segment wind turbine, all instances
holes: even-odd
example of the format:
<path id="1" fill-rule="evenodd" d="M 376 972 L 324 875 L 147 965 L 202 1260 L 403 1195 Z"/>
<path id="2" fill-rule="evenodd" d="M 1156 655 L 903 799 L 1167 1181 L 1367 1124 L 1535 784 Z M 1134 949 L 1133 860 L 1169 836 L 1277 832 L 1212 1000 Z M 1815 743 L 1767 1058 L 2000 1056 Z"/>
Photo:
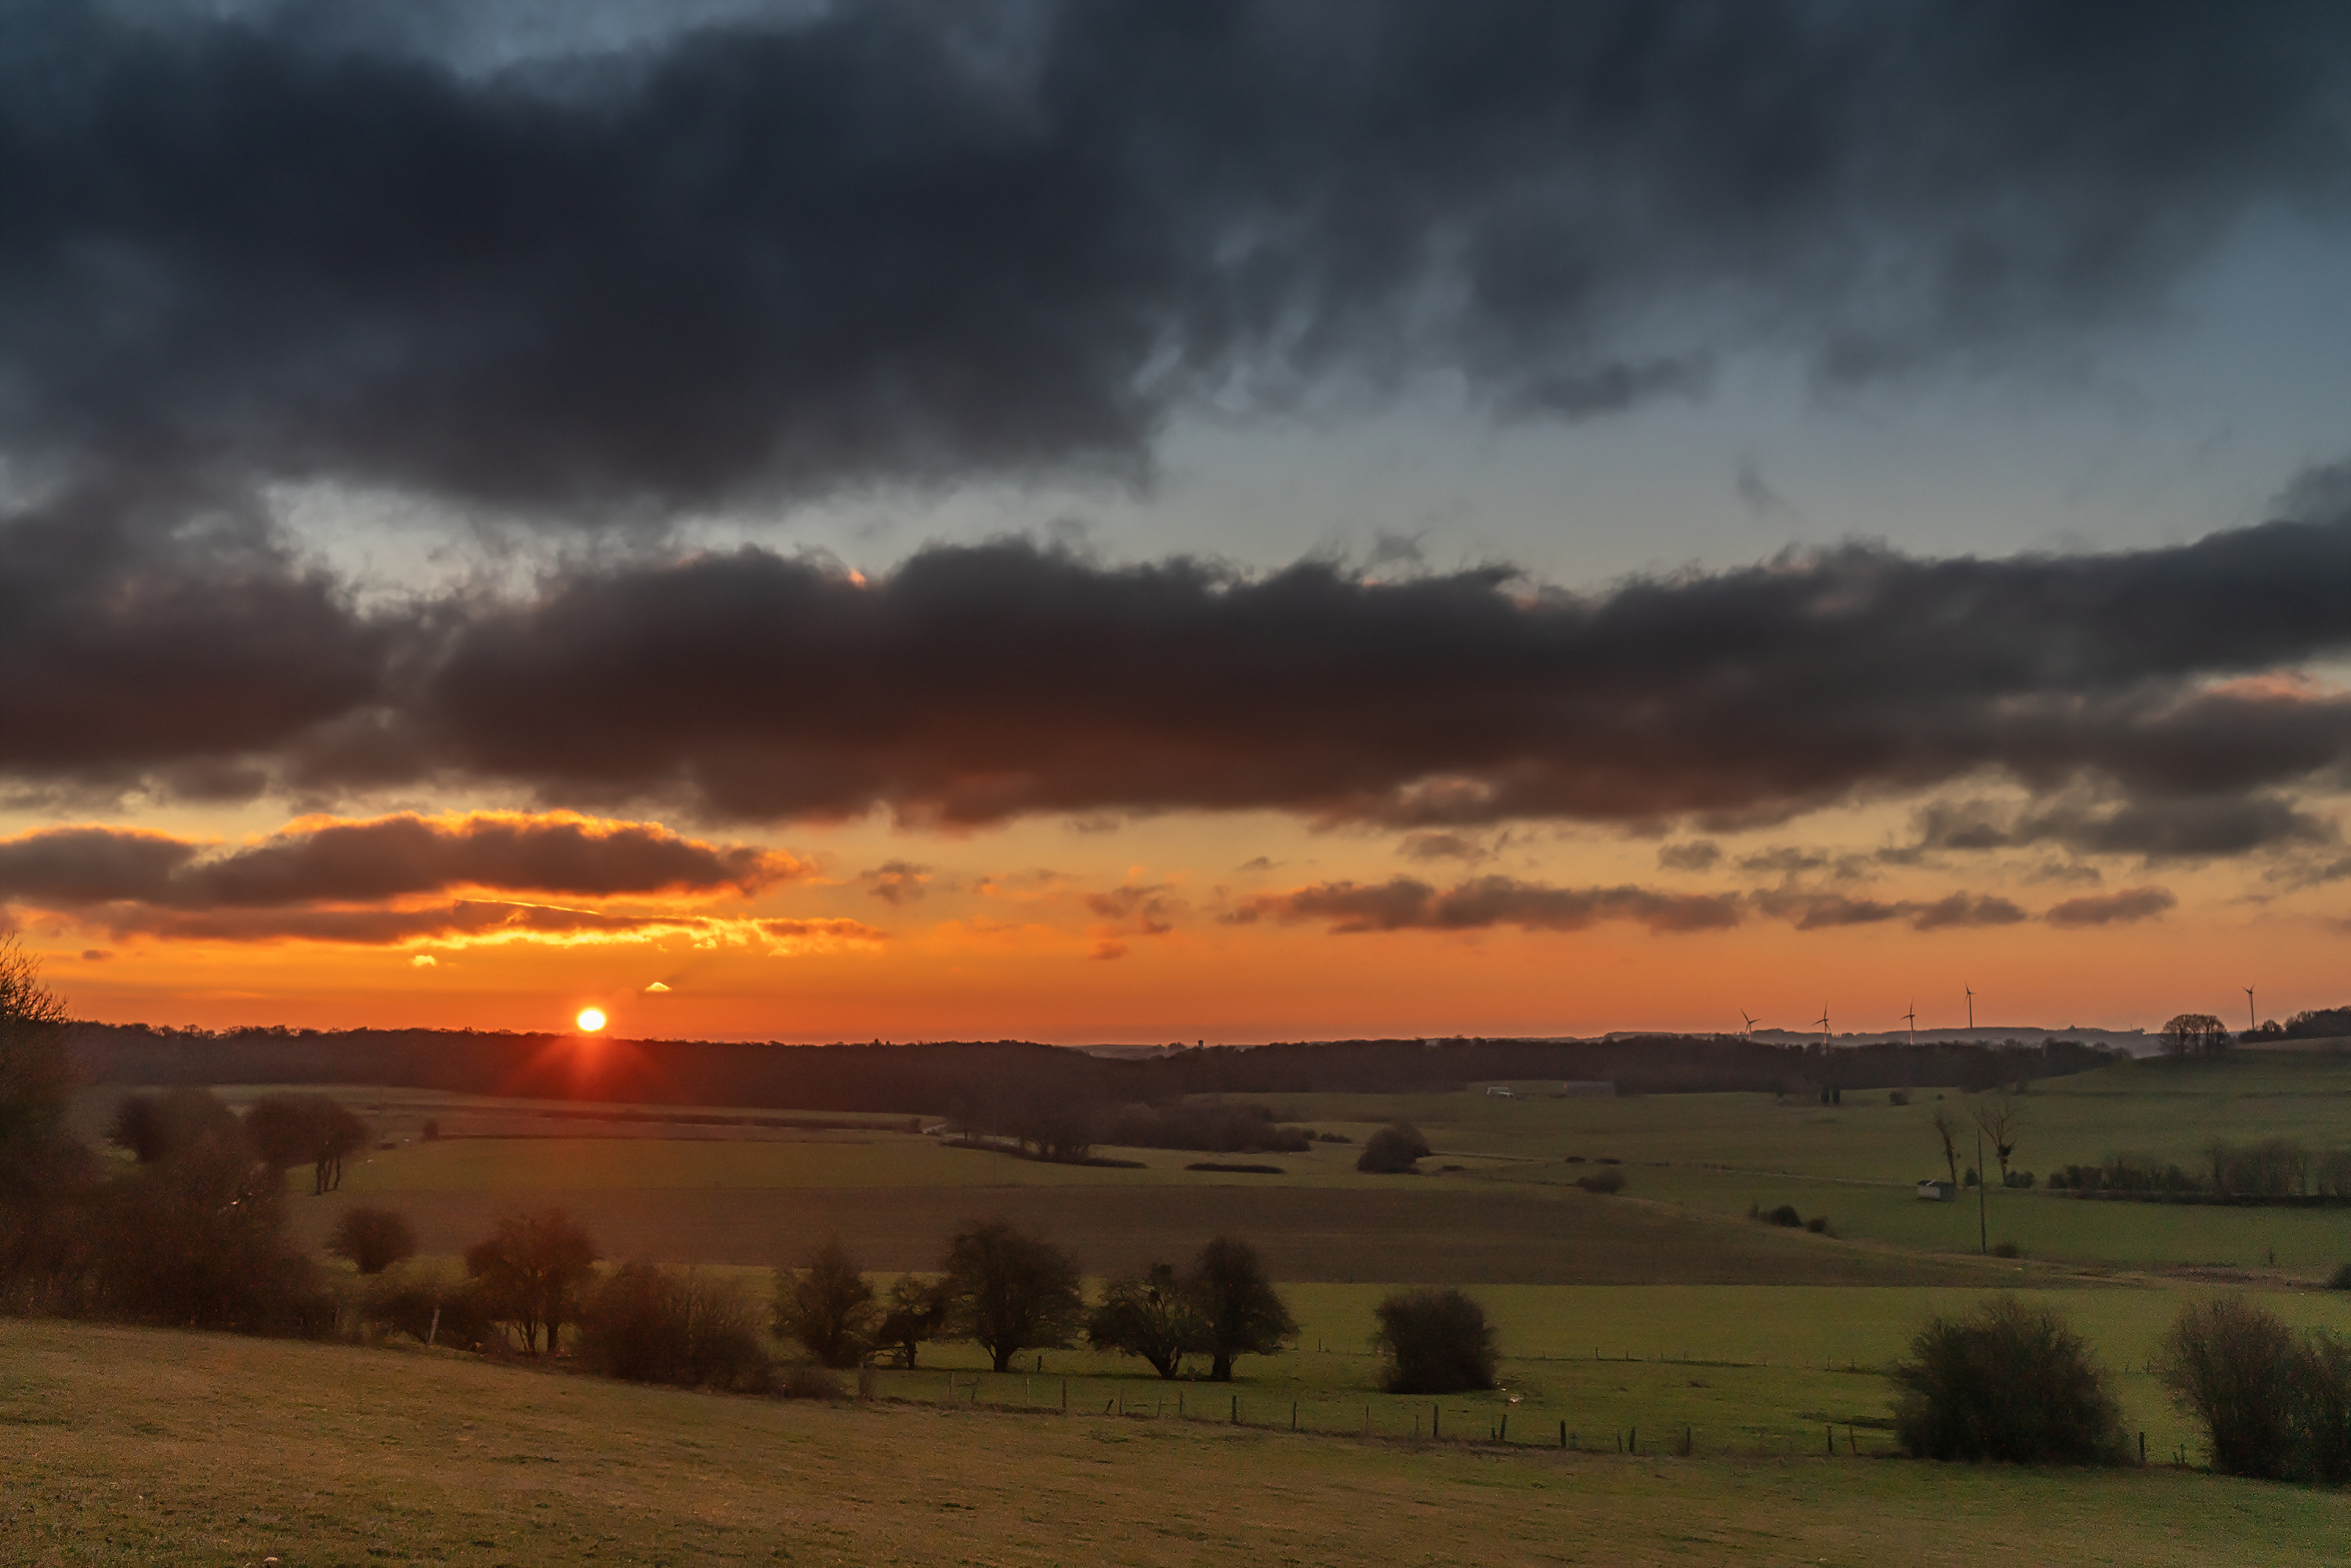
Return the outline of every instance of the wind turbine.
<path id="1" fill-rule="evenodd" d="M 1914 1049 L 1916 1044 L 1915 1027 L 1916 1015 L 1914 999 L 1910 1005 L 1910 1009 L 1904 1016 L 1908 1025 L 1908 1043 Z"/>
<path id="2" fill-rule="evenodd" d="M 1829 1044 L 1829 1019 L 1827 1007 L 1824 1003 L 1823 1015 L 1817 1021 L 1823 1031 L 1821 1043 L 1824 1051 Z"/>
<path id="3" fill-rule="evenodd" d="M 1745 1024 L 1745 1036 L 1751 1040 L 1754 1027 L 1759 1020 L 1753 1016 L 1746 1014 L 1741 1008 L 1740 1013 Z"/>
<path id="4" fill-rule="evenodd" d="M 1973 993 L 1971 988 L 1962 988 L 1966 990 L 1968 1015 L 1968 1025 L 1970 1035 L 1974 1028 L 1972 1011 L 1972 1000 Z"/>
<path id="5" fill-rule="evenodd" d="M 2254 988 L 2249 986 L 2243 988 L 2248 999 L 2249 1033 L 2256 1031 L 2258 1028 L 2255 1019 Z"/>

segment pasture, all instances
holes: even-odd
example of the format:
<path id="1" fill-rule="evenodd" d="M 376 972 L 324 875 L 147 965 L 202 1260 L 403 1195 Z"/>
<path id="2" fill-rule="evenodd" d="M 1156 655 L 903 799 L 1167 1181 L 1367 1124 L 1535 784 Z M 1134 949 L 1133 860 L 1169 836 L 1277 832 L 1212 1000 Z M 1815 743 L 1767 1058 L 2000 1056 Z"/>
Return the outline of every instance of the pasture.
<path id="1" fill-rule="evenodd" d="M 1495 1322 L 1503 1355 L 1499 1389 L 1436 1401 L 1380 1392 L 1380 1363 L 1370 1348 L 1374 1307 L 1389 1286 L 1309 1284 L 1283 1288 L 1302 1329 L 1297 1349 L 1278 1356 L 1241 1358 L 1234 1386 L 1164 1383 L 1135 1359 L 1052 1350 L 1021 1363 L 1044 1369 L 996 1376 L 972 1346 L 928 1346 L 922 1370 L 881 1375 L 884 1393 L 934 1403 L 946 1396 L 949 1372 L 964 1403 L 1057 1406 L 1065 1378 L 1072 1408 L 1228 1417 L 1238 1396 L 1243 1420 L 1287 1427 L 1293 1405 L 1303 1430 L 1406 1437 L 1426 1427 L 1435 1402 L 1447 1433 L 1479 1437 L 1505 1423 L 1510 1442 L 1555 1446 L 1562 1424 L 1581 1445 L 1606 1448 L 1635 1429 L 1658 1446 L 1687 1428 L 1699 1453 L 1807 1456 L 1823 1451 L 1830 1426 L 1841 1451 L 1879 1452 L 1890 1448 L 1890 1386 L 1884 1375 L 1929 1315 L 1968 1311 L 1985 1292 L 1954 1288 L 1754 1286 L 1471 1286 Z M 2065 1315 L 2110 1374 L 2132 1433 L 2145 1432 L 2151 1457 L 2196 1450 L 2197 1436 L 2144 1370 L 2158 1337 L 2186 1302 L 2209 1291 L 2196 1285 L 2033 1290 L 2031 1299 Z M 2351 1300 L 2315 1291 L 2260 1292 L 2262 1302 L 2293 1325 L 2351 1332 Z"/>
<path id="2" fill-rule="evenodd" d="M 2335 1561 L 2351 1523 L 2351 1498 L 2167 1469 L 2057 1473 L 1842 1458 L 1621 1457 L 1464 1442 L 1362 1441 L 1207 1423 L 943 1410 L 931 1402 L 821 1406 L 646 1389 L 455 1357 L 79 1325 L 0 1322 L 0 1437 L 10 1468 L 0 1522 L 7 1560 L 29 1564 L 427 1563 L 481 1568 L 495 1564 L 987 1562 L 1009 1563 L 1423 1563 L 1939 1564 L 2095 1560 L 2193 1567 Z"/>
<path id="3" fill-rule="evenodd" d="M 1122 1270 L 1228 1228 L 1252 1234 L 1285 1278 L 1531 1283 L 1965 1284 L 1977 1278 L 1980 1221 L 1972 1192 L 1947 1205 L 1917 1202 L 1914 1183 L 1945 1169 L 1930 1119 L 1938 1108 L 1965 1120 L 1966 1096 L 1924 1090 L 1906 1107 L 1872 1090 L 1834 1107 L 1753 1093 L 1562 1099 L 1531 1083 L 1511 1099 L 1483 1094 L 1274 1096 L 1260 1102 L 1285 1116 L 1357 1139 L 1391 1118 L 1415 1121 L 1437 1150 L 1418 1177 L 1357 1174 L 1353 1143 L 1261 1157 L 1279 1176 L 1187 1171 L 1202 1155 L 1167 1150 L 1109 1150 L 1139 1168 L 1052 1165 L 951 1145 L 905 1130 L 920 1118 L 590 1108 L 384 1090 L 340 1091 L 393 1145 L 354 1163 L 341 1195 L 295 1204 L 304 1234 L 321 1237 L 344 1205 L 383 1202 L 413 1214 L 433 1250 L 456 1250 L 498 1209 L 551 1202 L 578 1211 L 617 1254 L 680 1261 L 765 1263 L 834 1231 L 862 1238 L 877 1268 L 925 1268 L 947 1228 L 976 1213 L 999 1212 L 1061 1237 L 1092 1270 Z M 2039 1173 L 2124 1152 L 2198 1168 L 2210 1144 L 2291 1136 L 2314 1151 L 2351 1146 L 2351 1056 L 2322 1051 L 2248 1051 L 2223 1062 L 2143 1061 L 2035 1085 L 2023 1096 L 2016 1166 Z M 2351 1257 L 2351 1209 L 2145 1205 L 1995 1186 L 1986 1195 L 1982 1240 L 2014 1244 L 2038 1270 L 2225 1270 L 2275 1282 L 2321 1281 Z M 1746 1217 L 1784 1204 L 1828 1220 L 1841 1242 L 1772 1232 Z M 1624 1197 L 1592 1199 L 1573 1186 L 1608 1161 L 1627 1179 Z M 90 1095 L 84 1122 L 102 1125 L 101 1096 Z M 453 1135 L 420 1141 L 428 1116 Z"/>

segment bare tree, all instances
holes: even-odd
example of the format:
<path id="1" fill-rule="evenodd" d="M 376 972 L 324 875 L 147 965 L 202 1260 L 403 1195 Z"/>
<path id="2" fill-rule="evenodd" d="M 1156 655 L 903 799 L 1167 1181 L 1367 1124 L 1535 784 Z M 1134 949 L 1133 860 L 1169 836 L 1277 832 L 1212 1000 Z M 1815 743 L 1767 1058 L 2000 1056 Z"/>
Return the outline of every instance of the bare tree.
<path id="1" fill-rule="evenodd" d="M 306 1162 L 313 1165 L 315 1195 L 339 1189 L 345 1157 L 366 1145 L 367 1125 L 342 1105 L 323 1094 L 278 1092 L 262 1096 L 246 1111 L 246 1134 L 258 1156 L 281 1173 Z"/>
<path id="2" fill-rule="evenodd" d="M 2023 1104 L 2012 1094 L 2005 1091 L 1978 1098 L 1970 1110 L 1975 1124 L 1992 1146 L 2004 1186 L 2007 1183 L 2011 1163 L 2024 1118 Z"/>
<path id="3" fill-rule="evenodd" d="M 1956 1139 L 1959 1129 L 1959 1123 L 1945 1107 L 1938 1103 L 1930 1122 L 1940 1141 L 1952 1186 L 1956 1190 L 1959 1183 L 1958 1158 Z"/>
<path id="4" fill-rule="evenodd" d="M 824 1365 L 838 1368 L 854 1367 L 867 1353 L 879 1315 L 873 1291 L 837 1236 L 820 1246 L 799 1270 L 779 1268 L 776 1270 L 773 1327 L 778 1337 L 797 1340 Z"/>
<path id="5" fill-rule="evenodd" d="M 66 1124 L 73 1079 L 60 1028 L 66 1017 L 63 1002 L 41 983 L 38 959 L 23 950 L 14 933 L 0 933 L 0 1311 L 61 1311 L 71 1305 L 90 1239 L 83 1210 L 96 1178 L 93 1158 Z"/>
<path id="6" fill-rule="evenodd" d="M 538 1354 L 539 1331 L 545 1329 L 548 1354 L 556 1354 L 560 1327 L 577 1317 L 582 1291 L 591 1278 L 599 1254 L 594 1239 L 569 1216 L 559 1208 L 502 1218 L 492 1235 L 466 1250 L 466 1273 L 480 1283 L 494 1319 L 513 1324 L 529 1353 Z"/>

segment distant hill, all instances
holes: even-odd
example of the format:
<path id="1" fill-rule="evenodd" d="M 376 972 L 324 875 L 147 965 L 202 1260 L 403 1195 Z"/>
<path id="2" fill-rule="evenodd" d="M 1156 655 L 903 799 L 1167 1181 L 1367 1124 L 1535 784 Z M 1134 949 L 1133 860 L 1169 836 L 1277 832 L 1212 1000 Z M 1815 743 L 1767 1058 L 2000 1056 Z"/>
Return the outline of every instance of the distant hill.
<path id="1" fill-rule="evenodd" d="M 1941 1087 L 1972 1088 L 2082 1071 L 2116 1061 L 2116 1051 L 2081 1040 L 1844 1043 L 1825 1051 L 1815 1042 L 1730 1036 L 1645 1035 L 1596 1040 L 1406 1039 L 1309 1041 L 1167 1050 L 1143 1057 L 1114 1057 L 1020 1040 L 814 1046 L 443 1030 L 158 1030 L 143 1026 L 78 1024 L 70 1032 L 76 1059 L 89 1082 L 124 1084 L 361 1084 L 582 1102 L 932 1113 L 1053 1103 L 1165 1103 L 1193 1093 L 1429 1092 L 1489 1081 L 1611 1082 L 1624 1093 Z"/>
<path id="2" fill-rule="evenodd" d="M 2052 1040 L 2070 1041 L 2122 1052 L 2137 1059 L 2161 1053 L 2161 1038 L 2144 1030 L 2108 1030 L 2069 1026 L 2060 1030 L 2039 1026 L 1983 1026 L 1974 1028 L 1918 1030 L 1917 1043 L 1956 1043 L 1995 1046 L 2012 1041 L 2037 1047 Z M 1829 1041 L 1834 1048 L 1904 1043 L 1910 1038 L 1908 1030 L 1899 1029 L 1883 1031 L 1832 1032 Z M 1786 1045 L 1817 1044 L 1820 1032 L 1759 1028 L 1752 1037 L 1758 1040 Z"/>

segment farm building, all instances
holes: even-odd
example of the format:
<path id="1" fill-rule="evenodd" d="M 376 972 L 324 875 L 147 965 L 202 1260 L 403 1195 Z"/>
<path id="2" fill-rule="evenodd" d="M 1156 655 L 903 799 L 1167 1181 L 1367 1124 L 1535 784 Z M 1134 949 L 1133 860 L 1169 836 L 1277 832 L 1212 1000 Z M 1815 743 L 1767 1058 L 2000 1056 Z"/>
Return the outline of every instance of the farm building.
<path id="1" fill-rule="evenodd" d="M 1916 1195 L 1920 1201 L 1950 1201 L 1957 1196 L 1955 1184 L 1948 1180 L 1938 1179 L 1920 1180 L 1917 1185 Z"/>

